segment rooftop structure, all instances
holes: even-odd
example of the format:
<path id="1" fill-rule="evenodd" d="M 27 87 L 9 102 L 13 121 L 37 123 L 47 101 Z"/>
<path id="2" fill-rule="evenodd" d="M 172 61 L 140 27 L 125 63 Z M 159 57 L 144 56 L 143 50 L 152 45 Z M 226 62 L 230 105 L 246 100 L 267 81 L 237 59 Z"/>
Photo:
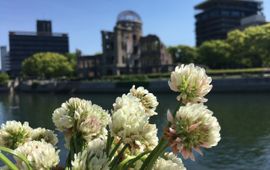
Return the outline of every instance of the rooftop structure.
<path id="1" fill-rule="evenodd" d="M 266 18 L 264 15 L 260 15 L 256 14 L 258 15 L 254 15 L 241 19 L 241 27 L 244 28 L 251 26 L 253 26 L 262 25 L 267 23 Z"/>
<path id="2" fill-rule="evenodd" d="M 208 40 L 223 39 L 227 38 L 227 33 L 232 30 L 241 27 L 241 20 L 244 18 L 255 15 L 259 15 L 263 16 L 263 12 L 262 4 L 263 2 L 259 0 L 207 0 L 195 6 L 195 8 L 199 12 L 195 15 L 196 21 L 196 40 L 197 46 Z"/>

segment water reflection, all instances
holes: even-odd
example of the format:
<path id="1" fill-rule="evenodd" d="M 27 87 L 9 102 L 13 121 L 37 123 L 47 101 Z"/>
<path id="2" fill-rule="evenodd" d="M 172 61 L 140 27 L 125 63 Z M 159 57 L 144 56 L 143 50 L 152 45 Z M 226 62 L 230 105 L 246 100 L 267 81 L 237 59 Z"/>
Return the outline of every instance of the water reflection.
<path id="1" fill-rule="evenodd" d="M 205 157 L 198 156 L 196 162 L 188 161 L 184 161 L 188 169 L 202 170 L 207 169 L 221 169 L 225 170 L 238 169 L 247 169 L 251 170 L 266 169 L 270 169 L 270 145 L 268 144 L 270 140 L 270 105 L 269 94 L 213 94 L 208 96 L 209 101 L 207 104 L 218 119 L 222 128 L 221 133 L 222 139 L 218 146 L 212 149 L 204 151 Z M 54 109 L 60 106 L 61 103 L 75 95 L 61 94 L 13 94 L 15 95 L 0 94 L 0 123 L 13 119 L 23 121 L 29 121 L 32 127 L 37 127 L 41 126 L 46 128 L 55 129 L 51 119 L 51 115 Z M 167 109 L 174 110 L 177 104 L 175 99 L 176 95 L 172 94 L 158 94 L 157 96 L 160 103 L 159 107 L 157 108 L 159 115 L 150 120 L 159 126 L 159 135 L 161 135 L 165 122 Z M 105 108 L 110 110 L 115 99 L 119 94 L 112 94 L 108 95 L 104 94 L 99 95 L 95 94 L 77 95 L 76 96 L 89 99 Z M 63 148 L 63 141 L 61 140 L 58 147 Z M 62 152 L 60 156 L 64 157 L 67 152 Z M 60 139 L 64 139 L 60 133 Z"/>

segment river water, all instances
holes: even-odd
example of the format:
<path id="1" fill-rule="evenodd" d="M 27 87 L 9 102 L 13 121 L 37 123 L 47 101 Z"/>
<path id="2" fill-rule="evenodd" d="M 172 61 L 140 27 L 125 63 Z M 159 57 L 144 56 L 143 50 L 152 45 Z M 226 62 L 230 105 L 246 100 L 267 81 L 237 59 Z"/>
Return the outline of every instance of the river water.
<path id="1" fill-rule="evenodd" d="M 217 147 L 203 151 L 204 155 L 203 157 L 196 155 L 196 162 L 189 161 L 184 161 L 186 167 L 191 170 L 230 170 L 234 169 L 239 170 L 265 170 L 270 169 L 270 93 L 262 94 L 264 93 L 247 93 L 235 94 L 232 93 L 228 94 L 211 94 L 206 97 L 210 100 L 207 104 L 210 110 L 214 111 L 214 114 L 218 119 L 222 129 L 221 132 L 222 139 Z M 61 103 L 74 96 L 92 100 L 92 102 L 101 106 L 106 109 L 111 109 L 114 101 L 117 96 L 121 96 L 121 94 L 87 94 L 83 95 L 55 94 L 17 94 L 13 95 L 5 94 L 0 94 L 0 123 L 10 120 L 28 121 L 32 127 L 42 127 L 55 129 L 51 119 L 51 115 L 54 109 L 60 106 Z M 175 99 L 176 95 L 172 93 L 168 94 L 158 94 L 157 96 L 160 104 L 157 110 L 159 115 L 150 120 L 158 125 L 159 131 L 159 136 L 161 133 L 166 121 L 166 109 L 174 110 L 177 104 Z M 60 140 L 58 147 L 62 150 L 61 155 L 61 161 L 63 164 L 66 152 L 63 148 L 63 138 L 62 134 L 58 133 Z"/>

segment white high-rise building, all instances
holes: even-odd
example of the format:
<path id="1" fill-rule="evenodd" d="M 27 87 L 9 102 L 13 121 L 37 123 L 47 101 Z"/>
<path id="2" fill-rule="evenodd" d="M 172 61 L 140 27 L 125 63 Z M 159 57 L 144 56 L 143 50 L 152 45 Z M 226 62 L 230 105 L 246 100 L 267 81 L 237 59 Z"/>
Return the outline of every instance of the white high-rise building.
<path id="1" fill-rule="evenodd" d="M 3 72 L 9 71 L 10 66 L 9 65 L 9 60 L 8 56 L 7 47 L 5 46 L 0 46 L 0 50 L 1 64 L 1 71 L 5 71 Z"/>

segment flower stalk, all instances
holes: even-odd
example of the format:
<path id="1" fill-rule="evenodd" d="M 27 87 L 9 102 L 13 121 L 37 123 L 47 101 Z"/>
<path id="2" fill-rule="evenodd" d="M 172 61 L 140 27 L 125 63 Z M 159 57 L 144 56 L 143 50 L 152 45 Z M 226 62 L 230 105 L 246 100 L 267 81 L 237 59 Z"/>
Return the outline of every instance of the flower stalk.
<path id="1" fill-rule="evenodd" d="M 140 170 L 152 170 L 152 168 L 154 164 L 158 158 L 158 157 L 162 156 L 162 155 L 165 151 L 168 146 L 168 141 L 166 139 L 162 138 L 159 143 L 149 155 L 144 161 L 143 165 L 142 165 Z"/>
<path id="2" fill-rule="evenodd" d="M 12 162 L 7 160 L 2 160 L 3 157 L 3 159 L 5 159 L 5 156 L 1 153 L 4 152 L 5 152 L 9 154 L 13 155 L 22 161 L 26 164 L 28 170 L 32 170 L 32 168 L 29 162 L 25 156 L 15 152 L 14 150 L 4 147 L 0 146 L 0 153 L 2 158 L 1 158 L 0 159 L 8 166 L 11 168 L 10 165 L 12 166 L 13 165 L 9 163 L 11 162 L 12 164 Z M 5 162 L 6 161 L 8 162 Z"/>
<path id="3" fill-rule="evenodd" d="M 11 162 L 5 155 L 0 152 L 0 159 L 7 167 L 8 165 L 8 169 L 9 168 L 12 170 L 19 170 L 14 163 Z"/>

